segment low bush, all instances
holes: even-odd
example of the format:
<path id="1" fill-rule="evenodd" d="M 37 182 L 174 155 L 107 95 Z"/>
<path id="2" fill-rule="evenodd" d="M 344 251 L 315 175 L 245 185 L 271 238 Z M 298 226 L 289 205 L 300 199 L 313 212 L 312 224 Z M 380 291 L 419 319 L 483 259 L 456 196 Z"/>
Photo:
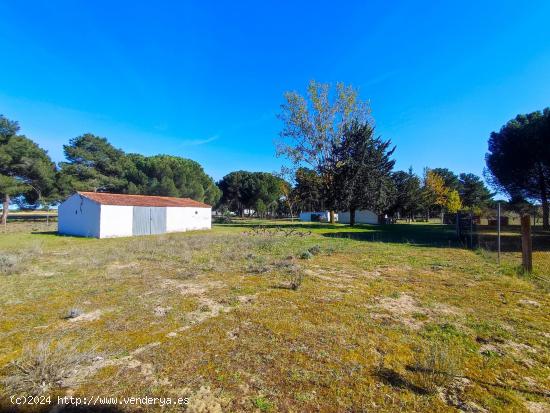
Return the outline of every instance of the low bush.
<path id="1" fill-rule="evenodd" d="M 252 258 L 247 257 L 248 262 L 245 270 L 249 273 L 261 274 L 270 271 L 271 267 L 266 261 L 265 256 L 260 256 L 252 255 Z"/>
<path id="2" fill-rule="evenodd" d="M 304 278 L 304 274 L 300 271 L 294 271 L 296 272 L 291 272 L 289 273 L 290 287 L 292 290 L 296 290 L 300 287 L 302 283 Z"/>
<path id="3" fill-rule="evenodd" d="M 0 254 L 0 274 L 5 275 L 9 275 L 18 272 L 21 262 L 20 257 L 15 255 L 5 254 Z"/>
<path id="4" fill-rule="evenodd" d="M 38 396 L 46 394 L 53 389 L 64 387 L 64 382 L 74 376 L 79 367 L 90 362 L 94 356 L 90 353 L 78 351 L 75 344 L 67 344 L 63 342 L 43 341 L 34 346 L 24 348 L 22 355 L 16 360 L 8 365 L 3 372 L 3 384 L 8 394 L 32 396 Z"/>
<path id="5" fill-rule="evenodd" d="M 321 253 L 321 248 L 318 244 L 311 246 L 307 251 L 311 253 L 313 255 L 317 255 Z"/>
<path id="6" fill-rule="evenodd" d="M 313 258 L 313 254 L 308 250 L 304 251 L 299 255 L 300 259 L 309 259 Z"/>
<path id="7" fill-rule="evenodd" d="M 213 219 L 213 223 L 218 224 L 230 224 L 233 222 L 230 216 L 224 215 L 222 216 L 218 216 Z"/>
<path id="8" fill-rule="evenodd" d="M 412 381 L 419 387 L 430 393 L 435 393 L 440 387 L 444 387 L 450 384 L 460 373 L 460 359 L 457 352 L 447 343 L 443 342 L 432 342 L 424 350 L 420 349 L 414 353 L 414 364 L 408 368 L 412 373 Z"/>

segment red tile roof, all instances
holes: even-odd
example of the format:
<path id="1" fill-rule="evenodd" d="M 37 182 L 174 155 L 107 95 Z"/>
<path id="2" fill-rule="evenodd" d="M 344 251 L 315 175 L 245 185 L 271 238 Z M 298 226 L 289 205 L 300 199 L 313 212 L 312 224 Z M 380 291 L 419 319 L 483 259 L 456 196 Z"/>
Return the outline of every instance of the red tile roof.
<path id="1" fill-rule="evenodd" d="M 211 206 L 204 203 L 187 198 L 181 198 L 157 196 L 133 195 L 93 192 L 78 192 L 78 194 L 103 205 L 131 206 L 170 207 L 185 207 L 210 208 Z"/>

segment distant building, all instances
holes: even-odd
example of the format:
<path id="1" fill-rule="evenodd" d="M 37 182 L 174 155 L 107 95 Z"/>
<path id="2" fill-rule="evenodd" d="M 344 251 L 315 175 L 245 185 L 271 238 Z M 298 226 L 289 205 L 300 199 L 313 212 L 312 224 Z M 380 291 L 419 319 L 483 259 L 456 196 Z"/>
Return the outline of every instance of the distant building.
<path id="1" fill-rule="evenodd" d="M 377 214 L 372 211 L 368 210 L 355 210 L 355 224 L 379 224 L 379 218 Z M 350 211 L 344 212 L 338 212 L 339 218 L 339 223 L 350 224 Z"/>
<path id="2" fill-rule="evenodd" d="M 60 234 L 99 238 L 122 237 L 140 235 L 160 234 L 170 232 L 181 232 L 190 230 L 211 229 L 211 206 L 188 198 L 182 198 L 87 192 L 77 192 L 60 204 L 58 210 L 58 230 Z"/>
<path id="3" fill-rule="evenodd" d="M 330 212 L 328 211 L 321 211 L 319 212 L 301 212 L 299 216 L 300 221 L 309 222 L 329 222 L 330 220 Z M 338 214 L 335 213 L 335 222 L 338 222 Z"/>

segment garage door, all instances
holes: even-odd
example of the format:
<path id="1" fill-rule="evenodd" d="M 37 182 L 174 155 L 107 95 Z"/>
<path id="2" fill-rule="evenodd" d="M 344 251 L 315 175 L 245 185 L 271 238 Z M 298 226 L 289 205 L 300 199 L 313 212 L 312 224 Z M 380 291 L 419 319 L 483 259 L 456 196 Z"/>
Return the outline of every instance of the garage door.
<path id="1" fill-rule="evenodd" d="M 166 232 L 166 208 L 160 207 L 133 207 L 133 227 L 132 231 L 133 235 L 141 235 L 160 234 Z"/>
<path id="2" fill-rule="evenodd" d="M 160 234 L 166 232 L 166 208 L 162 207 L 150 207 L 150 232 L 152 234 Z"/>

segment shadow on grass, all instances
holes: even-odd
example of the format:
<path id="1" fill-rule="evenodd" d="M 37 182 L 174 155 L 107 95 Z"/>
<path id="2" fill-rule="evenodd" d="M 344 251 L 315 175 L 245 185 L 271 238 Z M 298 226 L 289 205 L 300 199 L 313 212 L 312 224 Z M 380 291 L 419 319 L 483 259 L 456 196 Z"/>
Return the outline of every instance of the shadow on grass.
<path id="1" fill-rule="evenodd" d="M 59 233 L 57 232 L 59 231 L 32 231 L 31 234 L 36 235 L 49 235 L 66 236 Z"/>
<path id="2" fill-rule="evenodd" d="M 352 227 L 347 227 L 347 230 L 321 233 L 323 236 L 331 238 L 345 238 L 359 241 L 409 244 L 414 246 L 429 247 L 461 248 L 462 246 L 457 239 L 455 230 L 453 226 L 428 224 L 392 224 L 390 225 L 364 225 Z"/>
<path id="3" fill-rule="evenodd" d="M 404 377 L 397 372 L 391 369 L 387 368 L 379 368 L 375 374 L 378 378 L 382 382 L 393 387 L 409 390 L 417 394 L 422 395 L 428 394 L 427 390 L 421 387 L 415 385 L 409 381 Z"/>
<path id="4" fill-rule="evenodd" d="M 301 222 L 299 221 L 292 222 L 284 221 L 280 224 L 275 223 L 271 221 L 267 223 L 260 221 L 256 222 L 250 221 L 244 221 L 242 222 L 234 222 L 226 224 L 214 224 L 215 226 L 226 227 L 236 227 L 247 228 L 256 227 L 260 226 L 266 228 L 277 228 L 282 227 L 287 228 L 306 229 L 310 230 L 317 229 L 327 229 L 336 230 L 347 227 L 338 224 L 320 223 Z"/>
<path id="5" fill-rule="evenodd" d="M 11 222 L 49 222 L 57 222 L 57 215 L 50 215 L 49 218 L 44 214 L 35 214 L 13 215 L 9 214 L 8 219 L 8 224 Z"/>
<path id="6" fill-rule="evenodd" d="M 378 242 L 401 243 L 409 244 L 419 246 L 442 247 L 452 247 L 456 248 L 463 247 L 456 237 L 456 231 L 454 225 L 420 224 L 357 225 L 352 227 L 347 225 L 337 224 L 301 222 L 290 223 L 286 222 L 279 224 L 272 222 L 267 223 L 246 221 L 247 222 L 236 222 L 228 224 L 219 224 L 219 226 L 226 227 L 233 227 L 247 229 L 260 226 L 264 228 L 295 228 L 299 230 L 311 230 L 323 236 L 331 238 L 341 238 L 362 241 Z"/>
<path id="7" fill-rule="evenodd" d="M 273 284 L 268 287 L 272 289 L 287 290 L 296 291 L 297 289 L 298 288 L 294 288 L 289 284 L 279 283 L 281 284 Z"/>
<path id="8" fill-rule="evenodd" d="M 522 252 L 522 242 L 520 233 L 517 230 L 517 234 L 506 233 L 501 235 L 501 252 Z M 486 230 L 482 230 L 474 235 L 477 239 L 477 243 L 480 248 L 490 251 L 497 251 L 498 247 L 497 235 L 496 230 L 493 233 Z M 550 251 L 550 231 L 534 231 L 532 234 L 532 245 L 533 251 Z"/>
<path id="9" fill-rule="evenodd" d="M 531 389 L 510 385 L 506 385 L 498 383 L 493 383 L 482 380 L 464 375 L 453 375 L 443 372 L 438 371 L 437 374 L 450 377 L 451 378 L 459 378 L 466 379 L 479 385 L 485 387 L 494 387 L 503 389 L 507 390 L 511 390 L 522 393 L 527 394 L 545 397 L 550 397 L 550 391 L 538 390 Z M 428 369 L 420 368 L 414 366 L 406 366 L 407 370 L 412 372 L 427 373 L 431 374 L 434 372 Z"/>

